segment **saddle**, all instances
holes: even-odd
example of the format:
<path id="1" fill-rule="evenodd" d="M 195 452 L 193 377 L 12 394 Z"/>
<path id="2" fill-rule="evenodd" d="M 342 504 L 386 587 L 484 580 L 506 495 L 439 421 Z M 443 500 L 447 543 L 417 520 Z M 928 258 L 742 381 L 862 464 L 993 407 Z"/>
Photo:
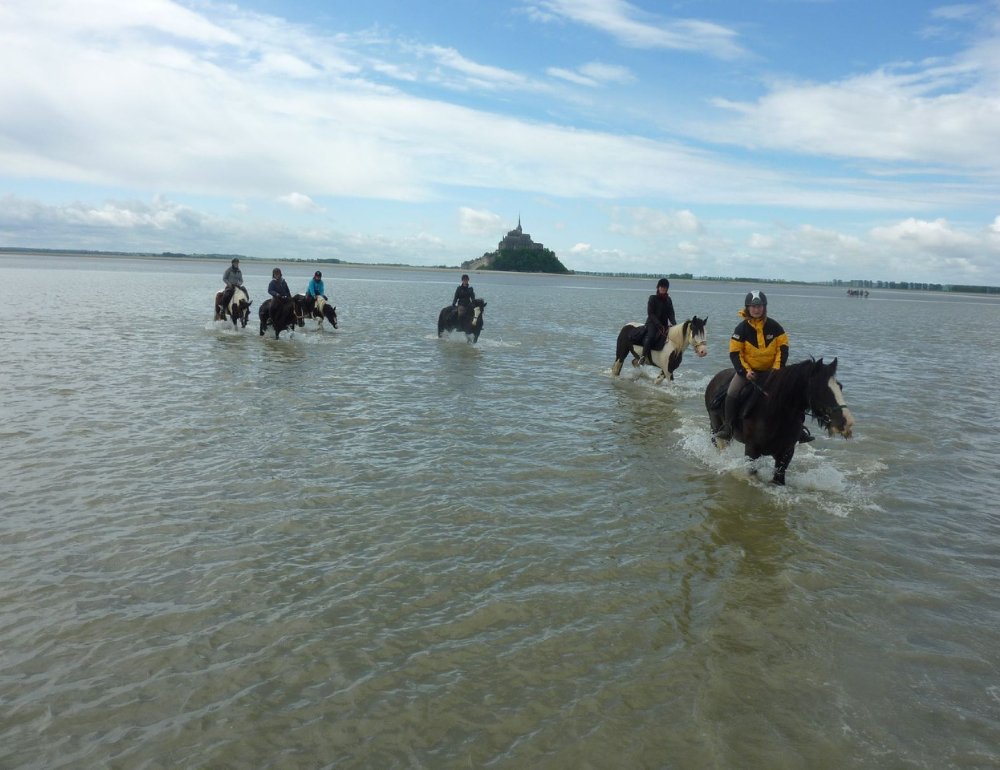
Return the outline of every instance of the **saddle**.
<path id="1" fill-rule="evenodd" d="M 636 328 L 630 333 L 629 340 L 630 344 L 642 346 L 644 340 L 647 328 L 644 324 Z M 657 334 L 651 346 L 651 350 L 659 351 L 663 349 L 667 342 L 667 337 L 661 330 Z"/>
<path id="2" fill-rule="evenodd" d="M 737 418 L 742 419 L 752 410 L 761 396 L 761 390 L 748 382 L 740 391 L 737 397 Z M 729 383 L 727 381 L 716 390 L 709 405 L 709 411 L 723 411 Z"/>

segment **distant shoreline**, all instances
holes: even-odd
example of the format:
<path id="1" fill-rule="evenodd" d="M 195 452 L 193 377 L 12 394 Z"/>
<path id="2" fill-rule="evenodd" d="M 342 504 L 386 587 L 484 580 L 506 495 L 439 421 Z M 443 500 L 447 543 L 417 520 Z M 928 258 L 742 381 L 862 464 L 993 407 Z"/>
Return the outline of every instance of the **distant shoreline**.
<path id="1" fill-rule="evenodd" d="M 411 270 L 452 273 L 465 272 L 460 266 L 431 266 L 295 259 L 268 259 L 242 255 L 188 254 L 170 253 L 84 251 L 0 247 L 0 256 L 40 256 L 182 262 L 186 261 L 205 264 L 229 262 L 233 259 L 262 264 L 321 266 L 333 268 Z M 690 281 L 727 283 L 753 283 L 778 286 L 812 286 L 873 291 L 912 292 L 920 291 L 935 294 L 966 294 L 974 296 L 1000 296 L 1000 287 L 947 284 L 931 284 L 923 282 L 889 282 L 912 285 L 908 286 L 863 286 L 857 281 L 834 280 L 830 281 L 798 281 L 778 279 L 739 277 L 679 276 L 675 274 L 666 274 L 671 281 L 681 282 Z M 591 271 L 556 273 L 480 270 L 473 273 L 479 275 L 542 275 L 554 277 L 607 278 L 630 280 L 645 280 L 659 278 L 660 274 L 637 274 Z"/>

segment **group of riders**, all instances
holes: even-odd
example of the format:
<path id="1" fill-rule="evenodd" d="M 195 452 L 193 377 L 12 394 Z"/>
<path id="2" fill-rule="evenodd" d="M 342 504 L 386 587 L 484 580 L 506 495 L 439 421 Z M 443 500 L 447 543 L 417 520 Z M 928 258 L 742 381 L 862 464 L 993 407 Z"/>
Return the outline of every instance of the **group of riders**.
<path id="1" fill-rule="evenodd" d="M 239 265 L 239 259 L 233 258 L 230 267 L 226 269 L 223 275 L 223 279 L 225 286 L 221 300 L 222 307 L 226 307 L 231 299 L 234 292 L 237 287 L 241 288 L 249 300 L 249 293 L 244 284 L 242 275 Z M 282 271 L 278 268 L 274 268 L 267 292 L 273 299 L 282 298 L 291 298 L 292 296 L 286 281 L 282 278 Z M 308 285 L 306 292 L 307 299 L 313 302 L 319 297 L 327 300 L 321 271 L 317 270 Z"/>
<path id="2" fill-rule="evenodd" d="M 730 339 L 729 355 L 736 373 L 726 392 L 723 422 L 715 434 L 716 439 L 731 440 L 741 391 L 750 385 L 758 388 L 770 373 L 787 365 L 790 341 L 783 327 L 767 314 L 767 297 L 763 291 L 753 290 L 746 294 L 743 309 L 738 312 L 741 319 Z M 642 353 L 638 363 L 643 365 L 650 361 L 651 350 L 663 348 L 669 328 L 676 325 L 675 311 L 669 293 L 669 279 L 660 278 L 655 291 L 647 300 L 647 314 L 642 337 Z M 450 322 L 458 323 L 475 300 L 475 292 L 466 273 L 454 293 Z M 238 259 L 234 259 L 223 275 L 224 284 L 223 305 L 227 304 L 237 286 L 245 289 Z M 273 298 L 288 298 L 292 296 L 279 268 L 274 268 L 267 292 Z M 306 289 L 306 296 L 314 301 L 319 297 L 326 299 L 322 273 L 317 270 Z M 799 441 L 804 443 L 814 439 L 804 426 Z"/>

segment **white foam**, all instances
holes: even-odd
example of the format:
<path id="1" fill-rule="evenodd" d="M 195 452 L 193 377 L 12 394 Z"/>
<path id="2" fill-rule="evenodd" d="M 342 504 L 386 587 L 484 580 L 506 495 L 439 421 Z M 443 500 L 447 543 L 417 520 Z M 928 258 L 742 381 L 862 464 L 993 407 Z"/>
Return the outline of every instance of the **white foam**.
<path id="1" fill-rule="evenodd" d="M 216 321 L 212 320 L 207 322 L 204 328 L 207 331 L 212 331 L 223 334 L 230 334 L 230 335 L 246 333 L 248 330 L 238 326 L 234 327 L 231 321 L 225 320 Z"/>
<path id="2" fill-rule="evenodd" d="M 442 342 L 453 344 L 468 344 L 476 347 L 488 349 L 497 348 L 514 348 L 522 346 L 520 342 L 506 342 L 501 339 L 489 338 L 481 336 L 477 343 L 472 343 L 471 340 L 467 340 L 464 333 L 455 331 L 457 332 L 446 332 L 439 338 L 437 334 L 427 334 L 424 339 L 433 340 L 440 340 Z"/>
<path id="3" fill-rule="evenodd" d="M 867 481 L 886 469 L 881 462 L 870 463 L 861 469 L 845 465 L 852 460 L 850 452 L 832 451 L 831 442 L 822 439 L 819 448 L 814 444 L 799 445 L 786 475 L 786 486 L 769 484 L 774 468 L 774 460 L 767 456 L 752 462 L 746 461 L 743 444 L 731 442 L 721 451 L 712 443 L 707 417 L 689 415 L 683 418 L 675 433 L 679 435 L 679 449 L 716 475 L 729 475 L 761 489 L 780 507 L 819 510 L 838 517 L 847 517 L 853 513 L 881 511 L 874 501 Z M 750 475 L 749 468 L 755 468 L 758 475 Z M 836 449 L 850 449 L 847 445 Z"/>

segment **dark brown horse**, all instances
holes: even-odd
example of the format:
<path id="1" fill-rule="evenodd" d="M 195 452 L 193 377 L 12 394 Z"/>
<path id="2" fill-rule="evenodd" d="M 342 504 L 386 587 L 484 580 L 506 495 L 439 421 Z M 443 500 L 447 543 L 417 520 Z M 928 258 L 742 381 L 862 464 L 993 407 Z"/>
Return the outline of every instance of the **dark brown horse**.
<path id="1" fill-rule="evenodd" d="M 808 412 L 830 436 L 836 433 L 851 438 L 854 419 L 846 406 L 840 385 L 836 378 L 837 358 L 825 365 L 822 360 L 808 360 L 772 371 L 764 382 L 751 382 L 749 387 L 756 390 L 747 406 L 739 408 L 741 415 L 734 424 L 733 438 L 745 444 L 745 457 L 753 460 L 766 455 L 774 458 L 775 466 L 772 482 L 781 485 L 785 484 L 785 473 L 793 457 Z M 723 422 L 721 398 L 736 372 L 730 367 L 714 376 L 705 390 L 705 402 L 714 434 Z M 714 438 L 721 450 L 728 443 Z"/>
<path id="2" fill-rule="evenodd" d="M 458 331 L 465 333 L 468 340 L 476 344 L 483 328 L 483 312 L 487 304 L 485 300 L 475 298 L 469 306 L 455 308 L 451 306 L 445 307 L 440 311 L 438 321 L 438 337 L 440 338 L 445 332 Z"/>
<path id="3" fill-rule="evenodd" d="M 266 329 L 270 326 L 275 330 L 275 339 L 280 339 L 280 331 L 289 330 L 294 336 L 294 327 L 301 321 L 296 312 L 294 300 L 290 297 L 278 297 L 264 301 L 259 308 L 258 313 L 260 321 L 260 336 L 264 336 Z"/>

